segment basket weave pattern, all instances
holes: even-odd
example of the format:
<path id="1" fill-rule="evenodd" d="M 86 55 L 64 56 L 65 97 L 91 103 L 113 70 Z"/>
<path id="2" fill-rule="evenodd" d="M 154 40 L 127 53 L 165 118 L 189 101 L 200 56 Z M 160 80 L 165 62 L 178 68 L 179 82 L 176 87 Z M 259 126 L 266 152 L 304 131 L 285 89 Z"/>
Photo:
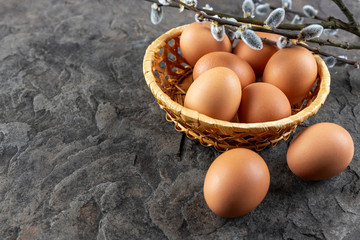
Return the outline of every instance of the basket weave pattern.
<path id="1" fill-rule="evenodd" d="M 180 36 L 186 25 L 171 30 L 161 36 L 152 43 L 148 48 L 144 56 L 143 67 L 144 76 L 148 86 L 158 102 L 160 107 L 166 112 L 166 120 L 174 122 L 176 131 L 185 132 L 188 138 L 199 140 L 202 145 L 207 146 L 213 146 L 219 151 L 224 151 L 232 148 L 243 147 L 254 149 L 259 151 L 270 145 L 274 146 L 281 140 L 287 140 L 292 132 L 296 130 L 297 125 L 302 123 L 309 117 L 315 114 L 324 103 L 327 96 L 330 90 L 330 75 L 325 64 L 319 56 L 314 55 L 318 66 L 318 76 L 313 88 L 302 102 L 296 106 L 292 106 L 292 114 L 290 117 L 275 121 L 260 123 L 252 123 L 248 124 L 244 123 L 229 122 L 215 119 L 199 113 L 183 106 L 184 99 L 186 92 L 192 81 L 192 68 L 185 61 L 180 52 Z"/>

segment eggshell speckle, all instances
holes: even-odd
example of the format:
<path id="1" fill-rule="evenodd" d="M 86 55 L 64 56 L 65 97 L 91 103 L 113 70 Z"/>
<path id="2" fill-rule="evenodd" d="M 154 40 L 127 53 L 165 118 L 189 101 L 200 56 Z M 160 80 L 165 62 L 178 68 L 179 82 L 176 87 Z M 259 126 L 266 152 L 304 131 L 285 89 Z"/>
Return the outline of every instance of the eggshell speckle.
<path id="1" fill-rule="evenodd" d="M 294 105 L 303 99 L 311 89 L 317 77 L 317 66 L 315 58 L 310 51 L 302 47 L 292 47 L 290 48 L 285 48 L 280 50 L 273 55 L 268 62 L 265 68 L 263 76 L 263 81 L 272 84 L 276 86 L 285 93 L 289 100 L 291 105 Z"/>
<path id="2" fill-rule="evenodd" d="M 243 89 L 241 102 L 238 113 L 239 122 L 248 123 L 257 123 L 262 122 L 273 121 L 288 117 L 291 115 L 291 106 L 285 94 L 281 90 L 274 86 L 268 83 L 258 82 L 250 85 Z"/>
<path id="3" fill-rule="evenodd" d="M 230 218 L 241 216 L 251 211 L 258 206 L 267 194 L 270 183 L 270 174 L 267 165 L 260 155 L 250 150 L 242 148 L 238 148 L 236 149 L 228 150 L 215 159 L 208 170 L 204 183 L 204 196 L 207 204 L 213 212 L 220 216 Z"/>
<path id="4" fill-rule="evenodd" d="M 236 73 L 226 67 L 216 67 L 205 72 L 196 79 L 190 86 L 185 96 L 184 102 L 184 106 L 216 119 L 228 121 L 232 120 L 236 113 L 241 101 L 241 85 Z"/>
<path id="5" fill-rule="evenodd" d="M 354 151 L 354 144 L 351 135 L 342 127 L 333 123 L 323 122 L 311 126 L 300 132 L 290 144 L 287 154 L 287 162 L 290 169 L 294 174 L 301 178 L 308 180 L 322 180 L 330 178 L 342 172 L 350 163 L 353 157 Z"/>
<path id="6" fill-rule="evenodd" d="M 204 72 L 212 68 L 221 66 L 226 67 L 234 71 L 237 75 L 240 80 L 242 88 L 243 88 L 250 84 L 255 82 L 256 79 L 254 71 L 248 63 L 234 54 L 226 52 L 213 52 L 205 55 L 200 58 L 195 65 L 193 69 L 193 76 L 194 80 Z"/>
<path id="7" fill-rule="evenodd" d="M 200 23 L 194 22 L 185 28 L 182 33 L 180 39 L 180 48 L 183 55 L 189 65 L 193 67 L 199 58 L 208 53 L 216 51 L 220 51 L 231 52 L 232 48 L 232 45 L 228 37 L 226 35 L 223 41 L 217 41 L 212 35 L 210 29 L 210 22 Z"/>

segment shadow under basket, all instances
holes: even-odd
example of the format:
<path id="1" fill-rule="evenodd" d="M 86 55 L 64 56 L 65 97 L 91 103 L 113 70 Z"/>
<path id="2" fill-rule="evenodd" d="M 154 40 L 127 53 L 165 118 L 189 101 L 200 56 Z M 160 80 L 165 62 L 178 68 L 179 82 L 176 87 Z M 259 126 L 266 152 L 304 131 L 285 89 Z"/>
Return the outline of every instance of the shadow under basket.
<path id="1" fill-rule="evenodd" d="M 185 132 L 187 137 L 191 139 L 197 139 L 203 146 L 214 146 L 217 151 L 224 151 L 234 148 L 243 147 L 253 149 L 259 151 L 270 145 L 274 146 L 281 140 L 287 140 L 292 132 L 295 132 L 297 125 L 302 123 L 309 117 L 317 113 L 317 112 L 324 103 L 330 91 L 330 75 L 326 65 L 322 59 L 318 56 L 314 54 L 318 67 L 318 75 L 313 87 L 306 97 L 303 101 L 292 107 L 292 114 L 290 117 L 275 121 L 260 123 L 240 123 L 218 120 L 199 113 L 199 112 L 186 108 L 183 105 L 185 95 L 188 88 L 192 82 L 192 68 L 186 64 L 185 60 L 180 52 L 180 36 L 186 25 L 169 30 L 158 38 L 148 47 L 143 60 L 143 71 L 145 78 L 147 84 L 157 101 L 161 109 L 166 111 L 166 120 L 174 122 L 176 131 Z"/>

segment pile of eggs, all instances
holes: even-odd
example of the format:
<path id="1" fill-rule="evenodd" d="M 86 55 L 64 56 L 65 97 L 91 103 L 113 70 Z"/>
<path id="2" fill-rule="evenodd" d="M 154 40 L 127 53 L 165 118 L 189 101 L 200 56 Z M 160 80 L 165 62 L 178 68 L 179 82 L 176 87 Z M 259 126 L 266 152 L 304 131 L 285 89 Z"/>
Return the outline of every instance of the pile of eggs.
<path id="1" fill-rule="evenodd" d="M 180 38 L 180 49 L 188 64 L 193 67 L 193 82 L 185 95 L 184 106 L 216 119 L 228 121 L 247 123 L 257 123 L 277 120 L 291 116 L 291 107 L 304 99 L 313 86 L 318 73 L 316 62 L 311 52 L 301 47 L 284 48 L 279 50 L 276 46 L 264 43 L 263 50 L 253 50 L 240 40 L 233 50 L 231 41 L 225 36 L 224 41 L 218 41 L 213 38 L 210 29 L 210 23 L 192 23 L 184 29 Z M 242 148 L 236 148 L 225 152 L 215 159 L 208 170 L 204 183 L 204 196 L 207 204 L 212 211 L 223 217 L 238 217 L 251 211 L 262 202 L 268 191 L 270 183 L 270 173 L 264 159 L 256 152 Z M 351 135 L 342 127 L 336 124 L 323 122 L 313 125 L 300 132 L 293 140 L 288 149 L 286 158 L 289 169 L 297 176 L 306 180 L 322 180 L 330 178 L 342 172 L 351 162 L 354 152 L 354 145 Z M 258 32 L 258 36 L 276 41 L 279 35 Z"/>
<path id="2" fill-rule="evenodd" d="M 233 50 L 231 41 L 225 36 L 224 41 L 218 41 L 213 38 L 210 29 L 210 23 L 193 23 L 186 27 L 182 33 L 180 40 L 180 49 L 188 64 L 193 67 L 193 77 L 194 81 L 190 86 L 184 100 L 184 106 L 216 119 L 227 121 L 250 123 L 273 121 L 291 116 L 291 106 L 304 99 L 312 88 L 318 73 L 316 61 L 311 52 L 302 47 L 286 48 L 279 50 L 276 46 L 264 43 L 263 50 L 253 50 L 240 40 Z M 281 36 L 274 34 L 257 32 L 258 36 L 275 41 Z"/>

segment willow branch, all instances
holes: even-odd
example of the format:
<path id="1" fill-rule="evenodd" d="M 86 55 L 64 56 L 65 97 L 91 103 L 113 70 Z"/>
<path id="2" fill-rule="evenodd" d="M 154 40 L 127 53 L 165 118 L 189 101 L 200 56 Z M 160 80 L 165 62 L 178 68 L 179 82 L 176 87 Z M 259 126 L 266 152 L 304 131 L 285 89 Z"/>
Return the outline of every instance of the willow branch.
<path id="1" fill-rule="evenodd" d="M 317 39 L 312 39 L 307 41 L 311 42 L 316 43 L 320 45 L 327 46 L 336 47 L 345 49 L 349 50 L 350 49 L 360 49 L 360 43 L 337 42 L 329 39 L 325 40 L 319 38 L 315 38 Z M 237 22 L 235 22 L 224 19 L 219 18 L 209 15 L 205 13 L 201 13 L 199 9 L 188 5 L 177 0 L 173 0 L 173 2 L 181 3 L 187 9 L 193 11 L 197 13 L 202 14 L 203 17 L 209 20 L 216 21 L 220 24 L 224 25 L 229 26 L 241 27 L 244 24 Z M 255 31 L 273 33 L 288 37 L 288 38 L 293 39 L 297 39 L 298 37 L 298 33 L 294 32 L 290 32 L 283 29 L 269 29 L 251 25 L 250 29 Z"/>
<path id="2" fill-rule="evenodd" d="M 321 46 L 328 46 L 342 48 L 347 50 L 354 49 L 360 49 L 360 43 L 355 43 L 343 42 L 339 42 L 329 39 L 326 40 L 318 38 L 314 38 L 316 39 L 307 40 L 310 42 L 316 43 L 320 45 Z"/>
<path id="3" fill-rule="evenodd" d="M 160 6 L 176 8 L 178 9 L 179 8 L 179 4 L 184 5 L 186 9 L 191 10 L 197 13 L 204 12 L 209 16 L 209 15 L 213 16 L 217 15 L 220 17 L 233 18 L 240 22 L 263 26 L 264 24 L 264 22 L 260 20 L 249 18 L 244 18 L 228 14 L 212 10 L 209 10 L 195 7 L 191 7 L 186 4 L 176 0 L 171 0 L 173 1 L 169 4 L 171 5 L 162 5 L 155 0 L 143 0 L 146 1 L 156 3 Z"/>
<path id="4" fill-rule="evenodd" d="M 332 0 L 340 9 L 342 11 L 349 21 L 349 24 L 357 26 L 358 29 L 359 27 L 359 25 L 353 14 L 342 0 Z"/>
<path id="5" fill-rule="evenodd" d="M 313 18 L 322 21 L 318 23 L 317 23 L 325 28 L 336 29 L 341 29 L 347 31 L 360 37 L 360 30 L 359 25 L 354 15 L 348 8 L 342 0 L 332 0 L 333 2 L 337 4 L 341 11 L 345 14 L 349 21 L 349 23 L 346 23 L 339 19 L 331 16 L 331 17 L 324 18 L 322 17 L 316 16 Z M 296 30 L 300 30 L 305 27 L 315 23 L 309 23 L 307 24 L 300 24 L 296 25 L 292 24 L 282 24 L 277 28 L 283 29 Z M 304 13 L 296 11 L 289 9 L 285 9 L 286 12 L 296 14 L 302 17 L 307 17 Z M 270 9 L 275 9 L 276 7 L 269 5 Z M 253 1 L 256 2 L 261 2 L 259 1 Z"/>
<path id="6" fill-rule="evenodd" d="M 306 43 L 300 42 L 296 42 L 293 46 L 299 46 L 303 47 L 316 54 L 328 57 L 329 56 L 330 56 L 334 57 L 337 61 L 345 63 L 351 65 L 356 66 L 360 64 L 360 61 L 355 61 L 346 59 L 341 57 L 335 56 L 334 55 L 324 51 L 320 50 L 320 48 L 315 48 L 305 44 Z M 264 42 L 269 44 L 276 45 L 276 42 L 268 39 L 266 38 L 261 38 L 263 41 Z"/>
<path id="7" fill-rule="evenodd" d="M 358 25 L 352 25 L 334 17 L 328 17 L 325 21 L 313 23 L 297 24 L 284 23 L 280 24 L 277 28 L 287 30 L 300 30 L 310 25 L 315 24 L 319 24 L 325 28 L 332 29 L 341 29 L 348 32 L 360 37 L 360 30 Z M 208 15 L 214 16 L 217 15 L 221 17 L 234 18 L 239 22 L 246 23 L 254 25 L 263 26 L 265 25 L 263 21 L 256 19 L 250 18 L 246 18 L 235 16 L 229 14 L 223 13 L 216 11 L 204 9 L 193 7 L 194 12 L 200 12 L 200 11 L 204 12 Z M 173 0 L 169 5 L 162 5 L 166 7 L 179 8 L 179 3 L 173 3 L 176 2 L 181 2 Z M 159 1 L 153 0 L 144 0 L 148 2 L 158 3 L 159 6 L 163 6 L 157 2 Z M 299 14 L 298 12 L 290 10 L 286 10 L 289 11 Z"/>
<path id="8" fill-rule="evenodd" d="M 356 61 L 350 60 L 340 57 L 334 55 L 320 50 L 319 48 L 314 48 L 307 45 L 303 43 L 299 42 L 297 42 L 296 45 L 306 48 L 311 51 L 317 54 L 324 56 L 331 56 L 335 58 L 338 61 L 352 65 L 356 67 L 357 66 L 360 64 L 360 61 Z"/>
<path id="9" fill-rule="evenodd" d="M 310 42 L 315 43 L 321 46 L 325 46 L 336 47 L 348 50 L 355 49 L 360 49 L 360 43 L 339 42 L 329 39 L 314 38 L 307 41 Z M 291 39 L 297 39 L 298 37 L 298 33 L 291 32 L 283 30 L 277 29 L 269 29 L 261 27 L 251 26 L 249 29 L 260 32 L 274 33 L 275 34 L 281 35 L 287 37 Z M 234 26 L 238 27 L 242 25 L 243 24 L 236 23 L 229 21 L 221 19 L 220 20 L 216 18 L 210 16 L 210 20 L 218 21 L 221 24 L 223 24 L 227 26 Z M 236 29 L 232 28 L 229 29 L 236 32 Z M 203 17 L 207 18 L 206 16 Z"/>
<path id="10" fill-rule="evenodd" d="M 346 23 L 341 20 L 334 17 L 329 17 L 324 21 L 315 23 L 297 24 L 282 23 L 276 28 L 287 30 L 300 30 L 307 26 L 314 24 L 319 24 L 325 28 L 332 29 L 341 29 L 345 31 L 349 32 L 360 37 L 360 32 L 359 28 L 353 25 Z M 234 18 L 239 22 L 246 23 L 254 25 L 263 26 L 265 25 L 263 21 L 256 19 L 250 18 L 246 18 L 235 16 L 229 14 L 223 13 L 216 11 L 204 9 L 193 7 L 192 9 L 188 9 L 199 13 L 200 11 L 205 12 L 208 16 L 210 15 L 212 16 L 217 15 L 221 17 Z M 159 4 L 157 0 L 143 0 L 146 1 L 156 3 L 160 6 L 170 7 L 175 8 L 179 8 L 179 4 L 186 5 L 178 1 L 174 0 L 168 5 L 163 5 Z M 296 11 L 291 11 L 294 12 Z"/>
<path id="11" fill-rule="evenodd" d="M 301 17 L 309 18 L 302 12 L 300 12 L 286 8 L 287 9 L 283 9 L 288 13 L 295 14 L 300 16 Z M 326 21 L 328 20 L 322 17 L 316 16 L 313 18 L 321 21 Z M 270 9 L 274 10 L 274 9 L 278 8 L 272 5 L 269 5 Z M 255 0 L 254 3 L 259 3 L 261 2 L 257 0 L 257 1 Z"/>
<path id="12" fill-rule="evenodd" d="M 249 18 L 245 18 L 224 13 L 212 10 L 205 9 L 201 9 L 196 7 L 192 7 L 191 11 L 192 10 L 196 9 L 196 13 L 201 11 L 205 13 L 209 16 L 209 15 L 213 16 L 217 15 L 220 17 L 233 18 L 237 20 L 239 22 L 251 24 L 256 25 L 263 26 L 266 24 L 262 21 L 257 19 Z M 312 24 L 313 23 L 309 23 L 307 24 L 282 24 L 277 28 L 281 29 L 296 30 L 300 30 L 305 27 Z M 163 5 L 159 3 L 155 0 L 143 0 L 146 1 L 156 3 L 160 6 L 176 8 L 178 9 L 179 8 L 179 4 L 181 4 L 185 6 L 187 4 L 181 3 L 180 2 L 180 1 L 173 0 L 170 4 L 171 5 Z M 316 23 L 321 25 L 325 28 L 333 24 L 329 23 L 331 24 Z M 178 2 L 179 3 L 174 3 L 174 2 Z"/>
<path id="13" fill-rule="evenodd" d="M 299 31 L 305 27 L 313 23 L 303 24 L 282 24 L 276 29 L 269 29 L 257 26 L 264 26 L 264 22 L 256 19 L 238 17 L 210 10 L 196 8 L 188 5 L 177 0 L 173 0 L 169 5 L 162 5 L 168 7 L 179 8 L 179 4 L 181 4 L 187 9 L 196 13 L 201 14 L 205 19 L 216 21 L 221 24 L 229 26 L 233 26 L 238 27 L 242 26 L 242 23 L 247 23 L 251 24 L 250 30 L 251 29 L 255 31 L 272 33 L 282 35 L 292 39 L 298 39 L 298 33 L 290 31 L 285 31 L 288 30 Z M 334 41 L 330 39 L 325 40 L 318 38 L 307 41 L 321 45 L 341 48 L 349 50 L 352 49 L 360 49 L 360 43 L 338 42 Z M 338 28 L 345 29 L 348 27 L 348 24 L 342 21 L 332 17 L 330 21 L 317 23 L 325 28 L 329 28 L 334 29 Z M 223 17 L 234 18 L 239 22 L 234 22 L 219 18 L 213 17 L 216 15 Z M 146 1 L 156 3 L 161 6 L 156 0 L 144 0 Z M 352 32 L 360 37 L 360 31 Z"/>

